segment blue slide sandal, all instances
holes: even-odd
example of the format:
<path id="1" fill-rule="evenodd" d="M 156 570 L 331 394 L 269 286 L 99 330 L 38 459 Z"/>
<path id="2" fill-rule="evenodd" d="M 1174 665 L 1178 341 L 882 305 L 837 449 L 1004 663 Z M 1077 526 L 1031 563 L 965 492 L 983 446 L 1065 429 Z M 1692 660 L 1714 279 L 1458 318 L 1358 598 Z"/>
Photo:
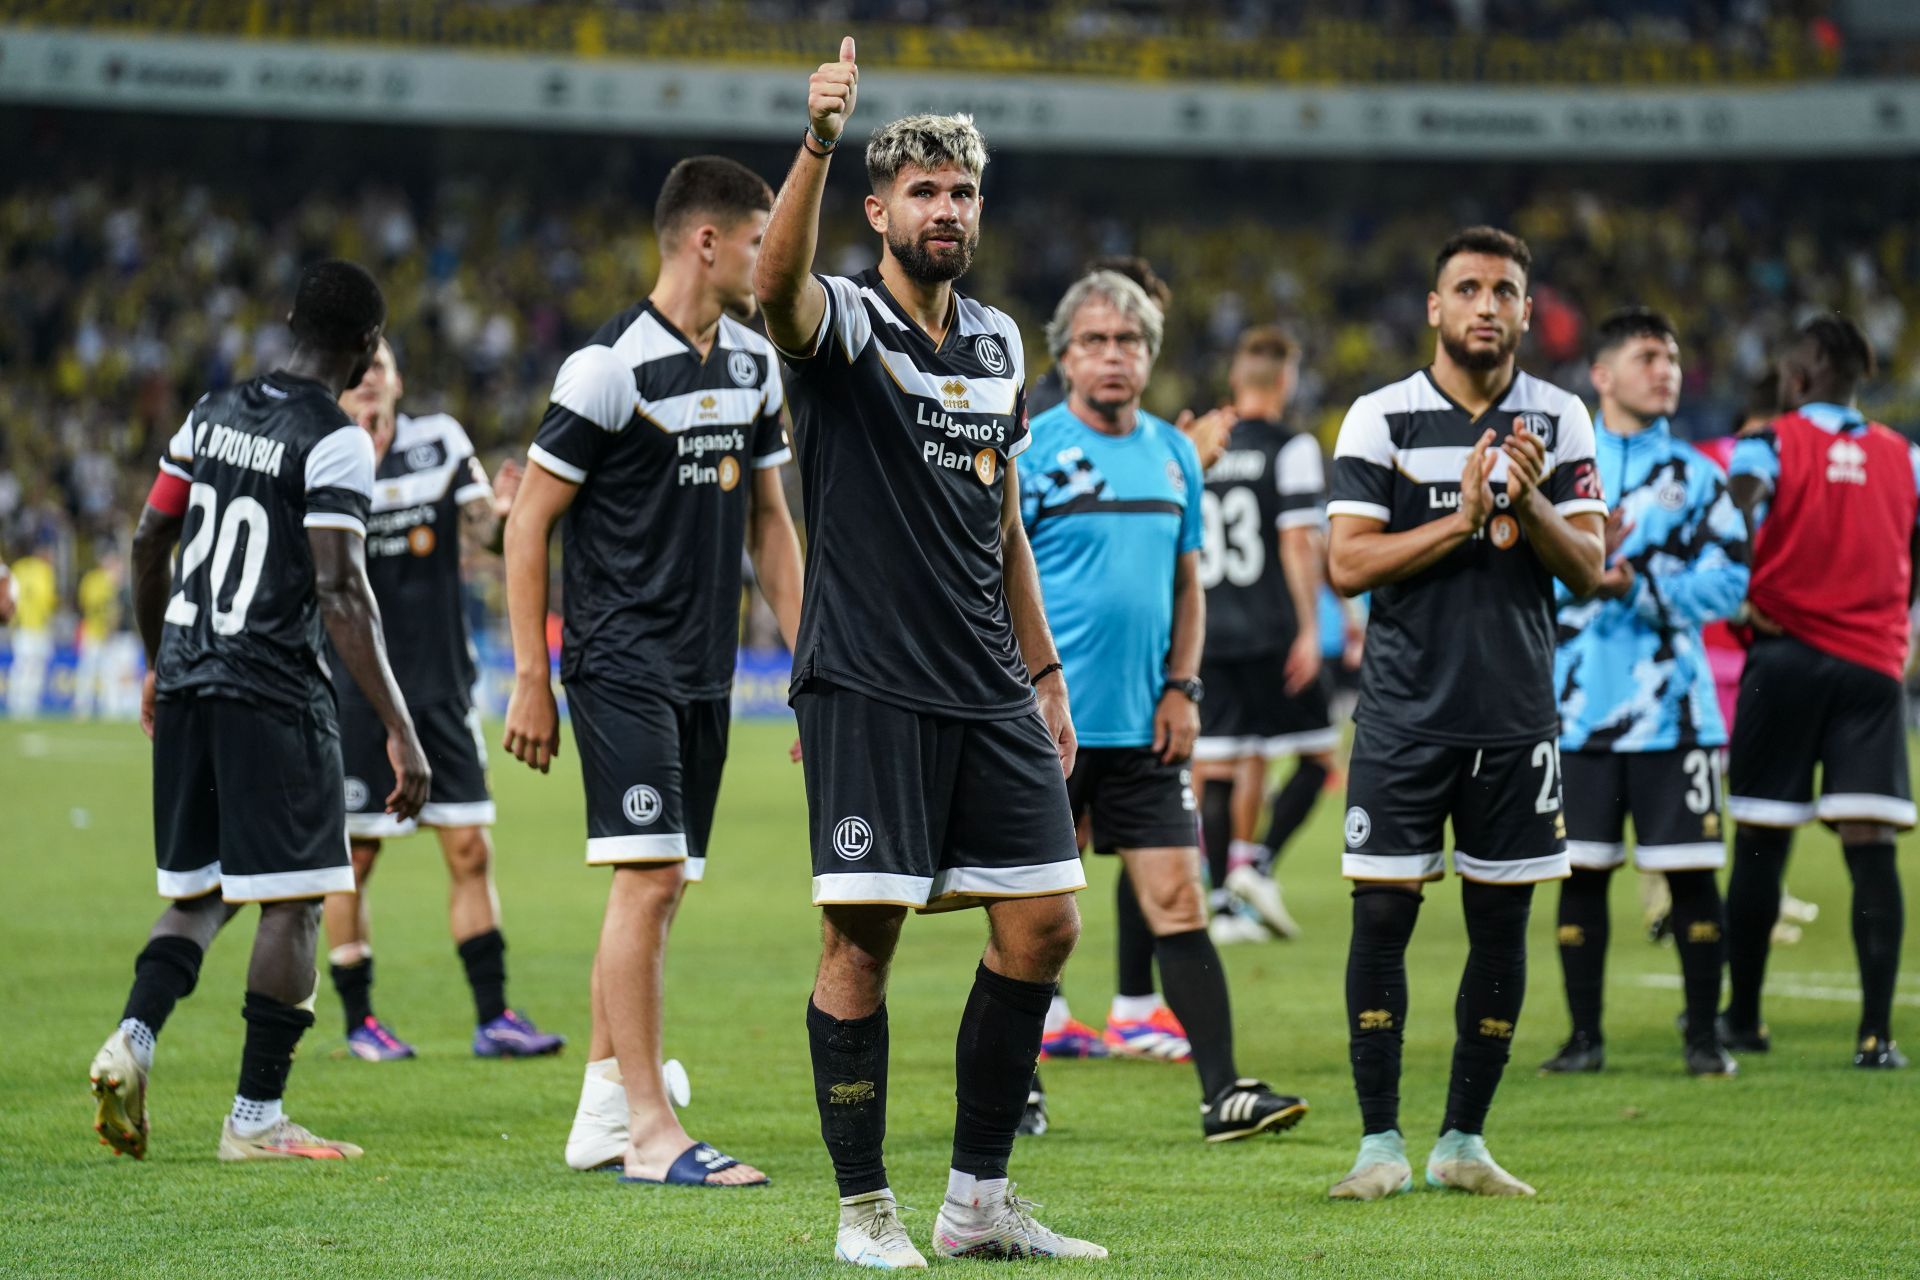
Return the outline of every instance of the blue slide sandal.
<path id="1" fill-rule="evenodd" d="M 669 1168 L 664 1179 L 639 1178 L 622 1174 L 618 1180 L 623 1183 L 717 1187 L 725 1189 L 768 1185 L 771 1180 L 764 1175 L 754 1181 L 737 1184 L 717 1184 L 707 1181 L 710 1175 L 739 1164 L 738 1160 L 719 1151 L 708 1144 L 696 1142 L 680 1155 Z"/>

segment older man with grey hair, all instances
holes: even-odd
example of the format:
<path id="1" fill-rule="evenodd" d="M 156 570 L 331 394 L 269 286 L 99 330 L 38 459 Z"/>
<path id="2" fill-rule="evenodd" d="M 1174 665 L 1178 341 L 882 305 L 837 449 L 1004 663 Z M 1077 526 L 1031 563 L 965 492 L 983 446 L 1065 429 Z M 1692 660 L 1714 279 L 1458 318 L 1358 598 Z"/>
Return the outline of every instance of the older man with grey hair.
<path id="1" fill-rule="evenodd" d="M 990 1258 L 1105 1257 L 1105 1249 L 1043 1227 L 1007 1182 L 1007 1167 L 1055 982 L 1080 932 L 1073 893 L 1085 886 L 1064 787 L 1076 750 L 1065 689 L 1020 516 L 1014 459 L 1028 444 L 1021 334 L 1008 316 L 954 291 L 977 246 L 985 145 L 969 116 L 914 115 L 877 129 L 866 148 L 868 226 L 883 239 L 879 267 L 851 278 L 810 275 L 825 177 L 858 93 L 852 38 L 810 81 L 808 127 L 767 229 L 755 283 L 770 335 L 785 357 L 811 536 L 792 694 L 804 750 L 816 903 L 823 909 L 823 952 L 806 1018 L 821 1125 L 841 1193 L 837 1258 L 875 1268 L 926 1266 L 901 1225 L 883 1161 L 888 1071 L 887 975 L 907 912 L 984 905 L 991 932 L 958 1030 L 952 1170 L 931 1239 L 936 1254 Z"/>
<path id="2" fill-rule="evenodd" d="M 1037 564 L 1046 611 L 1072 688 L 1080 750 L 1067 787 L 1075 816 L 1088 815 L 1094 851 L 1122 857 L 1121 911 L 1142 917 L 1152 939 L 1147 965 L 1157 958 L 1174 1020 L 1147 989 L 1118 997 L 1104 1039 L 1110 1051 L 1148 1057 L 1183 1026 L 1202 1088 L 1202 1132 L 1209 1143 L 1291 1128 L 1306 1112 L 1307 1104 L 1237 1072 L 1226 977 L 1208 930 L 1189 763 L 1203 690 L 1198 676 L 1206 606 L 1199 576 L 1204 480 L 1195 447 L 1175 426 L 1140 407 L 1163 336 L 1162 312 L 1137 284 L 1116 272 L 1099 271 L 1070 286 L 1046 332 L 1068 390 L 1067 401 L 1032 420 L 1033 456 L 1022 472 L 1021 513 Z"/>

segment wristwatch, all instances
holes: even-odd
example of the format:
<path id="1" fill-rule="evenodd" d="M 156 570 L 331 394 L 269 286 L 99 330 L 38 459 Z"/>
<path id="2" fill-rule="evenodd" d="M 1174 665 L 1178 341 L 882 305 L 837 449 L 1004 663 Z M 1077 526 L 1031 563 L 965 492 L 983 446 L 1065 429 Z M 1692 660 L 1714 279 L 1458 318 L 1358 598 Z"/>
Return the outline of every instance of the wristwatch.
<path id="1" fill-rule="evenodd" d="M 1197 676 L 1184 679 L 1167 678 L 1163 685 L 1163 691 L 1176 691 L 1184 695 L 1193 703 L 1197 705 L 1202 702 L 1204 695 L 1204 684 Z"/>

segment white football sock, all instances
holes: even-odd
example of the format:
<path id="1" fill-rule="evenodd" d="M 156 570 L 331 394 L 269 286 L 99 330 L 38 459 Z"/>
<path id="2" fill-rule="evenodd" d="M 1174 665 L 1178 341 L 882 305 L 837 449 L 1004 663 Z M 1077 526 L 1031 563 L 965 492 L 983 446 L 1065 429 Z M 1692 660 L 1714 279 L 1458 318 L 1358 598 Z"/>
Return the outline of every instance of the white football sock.
<path id="1" fill-rule="evenodd" d="M 143 1071 L 151 1070 L 157 1035 L 143 1020 L 135 1018 L 125 1018 L 119 1027 L 126 1032 L 134 1058 Z"/>
<path id="2" fill-rule="evenodd" d="M 1110 1006 L 1109 1021 L 1141 1021 L 1150 1017 L 1163 1003 L 1158 993 L 1140 996 L 1115 995 Z"/>
<path id="3" fill-rule="evenodd" d="M 1071 1019 L 1069 1006 L 1065 996 L 1056 993 L 1052 998 L 1043 1023 L 1043 1034 L 1049 1035 L 1059 1032 Z"/>
<path id="4" fill-rule="evenodd" d="M 982 1179 L 950 1168 L 946 1199 L 951 1204 L 963 1207 L 981 1216 L 988 1215 L 1006 1200 L 1008 1185 L 1008 1178 Z"/>
<path id="5" fill-rule="evenodd" d="M 246 1137 L 257 1136 L 272 1128 L 282 1117 L 282 1103 L 280 1099 L 256 1100 L 236 1095 L 230 1119 L 236 1133 Z"/>

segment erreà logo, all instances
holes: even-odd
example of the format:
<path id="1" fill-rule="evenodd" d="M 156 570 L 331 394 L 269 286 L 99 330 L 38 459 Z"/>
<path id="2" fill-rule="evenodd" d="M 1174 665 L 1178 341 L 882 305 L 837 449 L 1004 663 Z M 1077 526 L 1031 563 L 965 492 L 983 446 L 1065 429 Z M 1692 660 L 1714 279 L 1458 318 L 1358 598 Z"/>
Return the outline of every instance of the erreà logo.
<path id="1" fill-rule="evenodd" d="M 940 390 L 943 397 L 943 406 L 950 410 L 970 410 L 969 388 L 963 380 L 951 379 L 941 385 Z"/>
<path id="2" fill-rule="evenodd" d="M 1828 464 L 1826 476 L 1828 482 L 1862 485 L 1867 483 L 1866 467 L 1867 455 L 1863 447 L 1853 441 L 1843 438 L 1835 441 L 1827 452 Z"/>

